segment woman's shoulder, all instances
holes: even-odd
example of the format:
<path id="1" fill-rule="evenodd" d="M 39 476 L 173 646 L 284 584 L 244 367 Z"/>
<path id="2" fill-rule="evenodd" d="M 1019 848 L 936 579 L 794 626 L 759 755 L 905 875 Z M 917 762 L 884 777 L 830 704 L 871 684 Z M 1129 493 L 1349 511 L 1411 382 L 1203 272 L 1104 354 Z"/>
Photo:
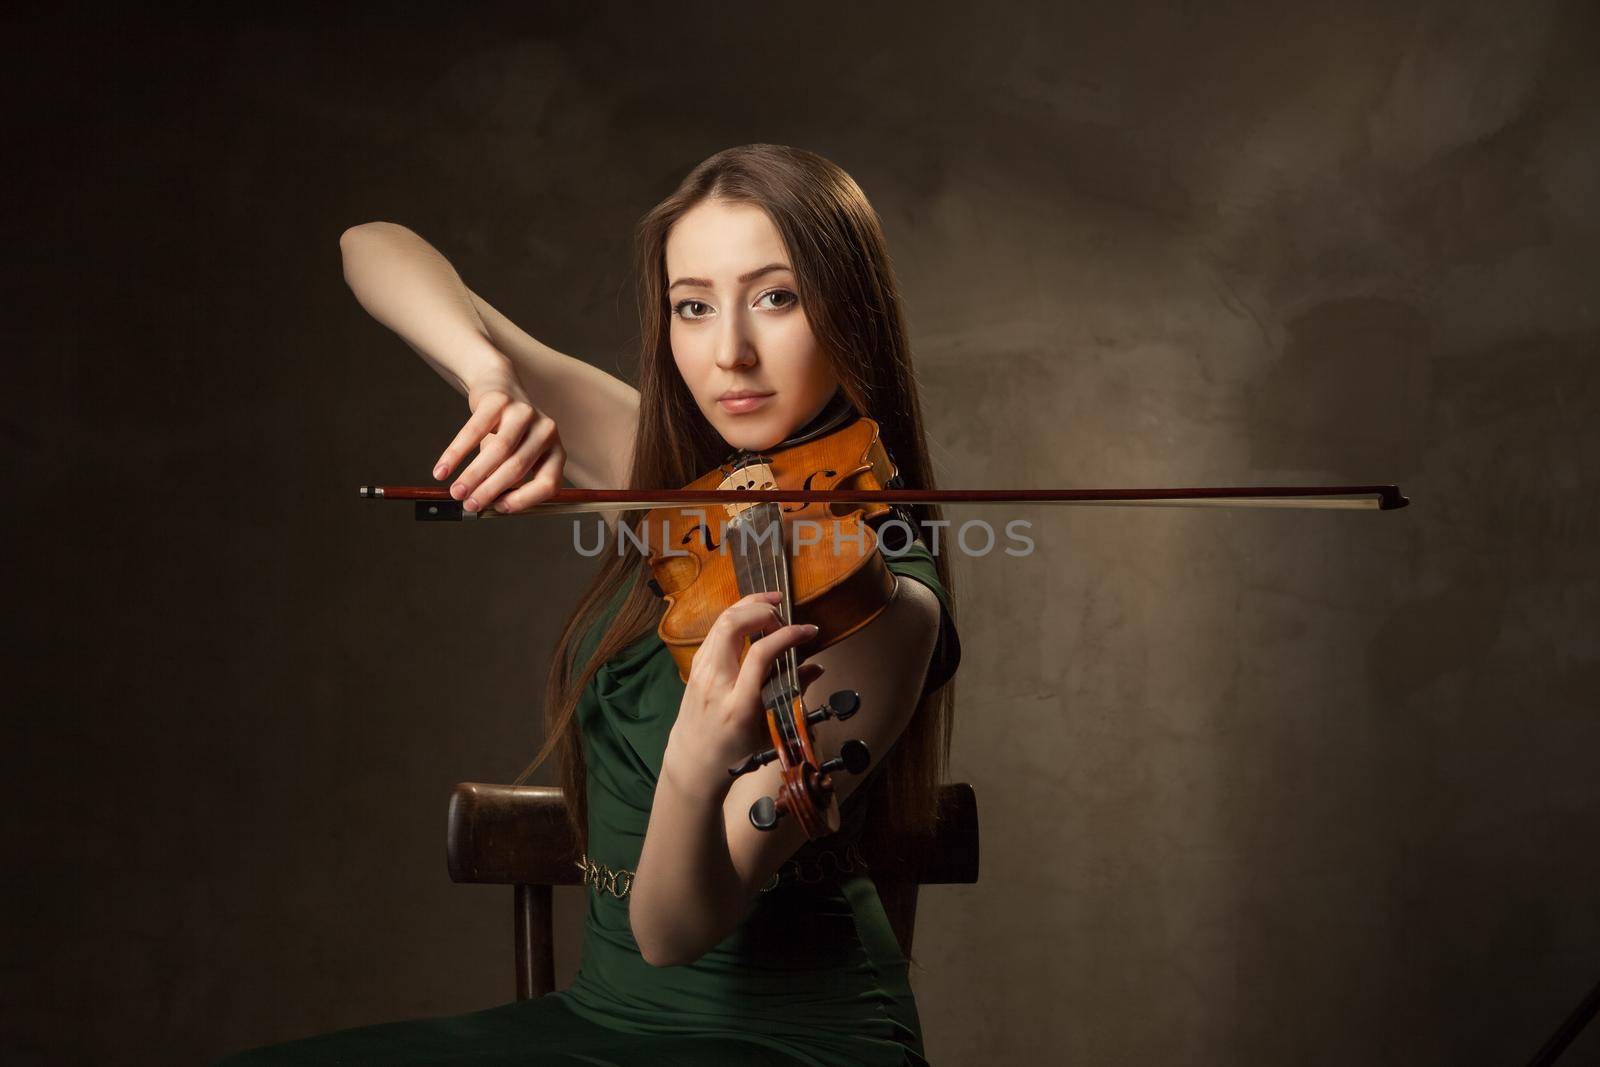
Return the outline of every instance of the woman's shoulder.
<path id="1" fill-rule="evenodd" d="M 886 549 L 884 553 L 888 568 L 899 580 L 909 579 L 927 592 L 912 593 L 913 600 L 921 602 L 917 612 L 927 626 L 936 626 L 937 630 L 924 691 L 930 692 L 939 688 L 954 675 L 961 658 L 960 642 L 954 619 L 951 594 L 941 578 L 933 554 L 920 538 L 911 540 L 893 550 Z"/>
<path id="2" fill-rule="evenodd" d="M 887 566 L 896 575 L 913 578 L 933 591 L 942 607 L 947 611 L 951 609 L 950 595 L 939 574 L 934 556 L 922 539 L 915 538 L 893 547 L 886 545 L 882 547 Z"/>

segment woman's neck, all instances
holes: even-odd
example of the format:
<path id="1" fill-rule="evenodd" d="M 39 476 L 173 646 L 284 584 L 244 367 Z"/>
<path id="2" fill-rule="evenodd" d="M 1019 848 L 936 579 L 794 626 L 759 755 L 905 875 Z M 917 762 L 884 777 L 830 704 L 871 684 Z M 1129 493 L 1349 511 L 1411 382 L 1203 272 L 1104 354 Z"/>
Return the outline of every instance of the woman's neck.
<path id="1" fill-rule="evenodd" d="M 857 413 L 842 388 L 838 388 L 817 414 L 773 448 L 786 448 L 824 434 L 853 420 Z"/>

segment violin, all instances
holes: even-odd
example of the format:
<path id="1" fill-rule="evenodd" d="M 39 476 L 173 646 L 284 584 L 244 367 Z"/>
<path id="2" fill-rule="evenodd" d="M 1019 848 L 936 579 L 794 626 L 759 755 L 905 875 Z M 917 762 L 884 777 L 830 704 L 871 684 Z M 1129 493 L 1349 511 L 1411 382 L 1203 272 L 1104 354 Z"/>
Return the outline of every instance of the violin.
<path id="1" fill-rule="evenodd" d="M 894 593 L 896 580 L 879 548 L 878 525 L 898 517 L 910 536 L 900 508 L 880 501 L 804 501 L 788 503 L 763 497 L 779 489 L 876 493 L 902 484 L 872 419 L 859 417 L 822 427 L 760 454 L 741 450 L 685 488 L 689 491 L 716 491 L 727 501 L 713 508 L 685 506 L 655 508 L 646 514 L 643 527 L 649 548 L 650 585 L 669 605 L 657 629 L 686 681 L 692 660 L 716 618 L 731 604 L 754 592 L 780 592 L 777 610 L 783 623 L 812 623 L 819 629 L 808 648 L 821 649 L 849 636 L 881 614 Z M 846 720 L 860 708 L 859 693 L 842 689 L 814 710 L 803 706 L 795 649 L 781 653 L 760 691 L 772 748 L 754 754 L 729 772 L 734 778 L 777 760 L 783 768 L 777 796 L 757 799 L 750 811 L 751 824 L 766 832 L 791 817 L 812 840 L 838 830 L 833 775 L 841 770 L 860 775 L 871 763 L 870 749 L 860 740 L 845 741 L 837 758 L 819 761 L 811 727 L 826 719 Z"/>
<path id="2" fill-rule="evenodd" d="M 809 648 L 821 649 L 854 633 L 886 609 L 896 584 L 883 553 L 900 551 L 915 534 L 906 506 L 915 503 L 1040 503 L 1094 505 L 1285 507 L 1395 510 L 1410 504 L 1395 485 L 1076 490 L 925 490 L 904 488 L 875 421 L 848 409 L 825 413 L 784 442 L 759 453 L 740 450 L 681 490 L 556 490 L 547 500 L 513 516 L 490 510 L 469 513 L 440 486 L 361 486 L 364 499 L 414 500 L 417 521 L 461 521 L 466 519 L 647 509 L 637 543 L 647 551 L 651 586 L 669 605 L 657 629 L 684 679 L 714 619 L 731 604 L 752 592 L 782 592 L 778 609 L 783 623 L 812 623 L 820 628 Z M 795 650 L 780 655 L 761 692 L 771 746 L 728 772 L 735 778 L 777 760 L 783 771 L 778 794 L 754 802 L 749 817 L 756 828 L 769 831 L 790 817 L 814 840 L 839 829 L 832 776 L 841 770 L 860 775 L 870 764 L 870 751 L 860 740 L 845 741 L 837 758 L 818 760 L 811 727 L 825 719 L 846 720 L 859 709 L 859 693 L 843 689 L 812 710 L 803 707 Z"/>

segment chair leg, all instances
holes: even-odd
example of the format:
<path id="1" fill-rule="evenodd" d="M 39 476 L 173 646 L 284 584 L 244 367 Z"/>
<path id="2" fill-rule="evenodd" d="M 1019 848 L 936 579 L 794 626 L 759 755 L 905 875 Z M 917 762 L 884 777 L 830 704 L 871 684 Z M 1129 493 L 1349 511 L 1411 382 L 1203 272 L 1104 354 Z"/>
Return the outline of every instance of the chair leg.
<path id="1" fill-rule="evenodd" d="M 516 984 L 516 999 L 524 1000 L 545 995 L 554 990 L 552 894 L 550 886 L 517 884 L 514 888 L 514 929 Z"/>

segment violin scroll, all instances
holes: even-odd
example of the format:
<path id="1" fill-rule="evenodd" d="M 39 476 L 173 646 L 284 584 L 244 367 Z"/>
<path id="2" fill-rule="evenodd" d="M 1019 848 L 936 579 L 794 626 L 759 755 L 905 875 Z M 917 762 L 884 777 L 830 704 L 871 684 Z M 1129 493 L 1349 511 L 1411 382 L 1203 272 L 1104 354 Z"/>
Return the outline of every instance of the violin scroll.
<path id="1" fill-rule="evenodd" d="M 832 694 L 824 705 L 806 713 L 806 722 L 813 725 L 830 718 L 840 721 L 846 720 L 855 714 L 860 705 L 859 694 L 852 690 L 841 690 Z M 778 753 L 776 748 L 753 754 L 742 764 L 729 770 L 730 777 L 736 778 L 755 770 L 777 758 Z M 849 742 L 856 745 L 860 742 Z"/>
<path id="2" fill-rule="evenodd" d="M 811 772 L 803 776 L 811 795 L 807 811 L 825 808 L 833 790 L 831 774 L 841 769 L 855 775 L 863 774 L 872 763 L 869 747 L 857 738 L 843 742 L 839 756 L 821 763 Z M 792 787 L 786 778 L 785 785 L 778 798 L 762 797 L 753 804 L 750 811 L 751 824 L 763 831 L 774 829 L 782 818 L 793 810 L 794 799 L 789 796 Z M 832 694 L 826 703 L 805 713 L 804 720 L 810 725 L 831 718 L 842 722 L 854 715 L 860 706 L 860 695 L 852 690 L 841 690 Z M 729 771 L 736 778 L 780 757 L 775 748 L 753 755 L 737 768 Z"/>

